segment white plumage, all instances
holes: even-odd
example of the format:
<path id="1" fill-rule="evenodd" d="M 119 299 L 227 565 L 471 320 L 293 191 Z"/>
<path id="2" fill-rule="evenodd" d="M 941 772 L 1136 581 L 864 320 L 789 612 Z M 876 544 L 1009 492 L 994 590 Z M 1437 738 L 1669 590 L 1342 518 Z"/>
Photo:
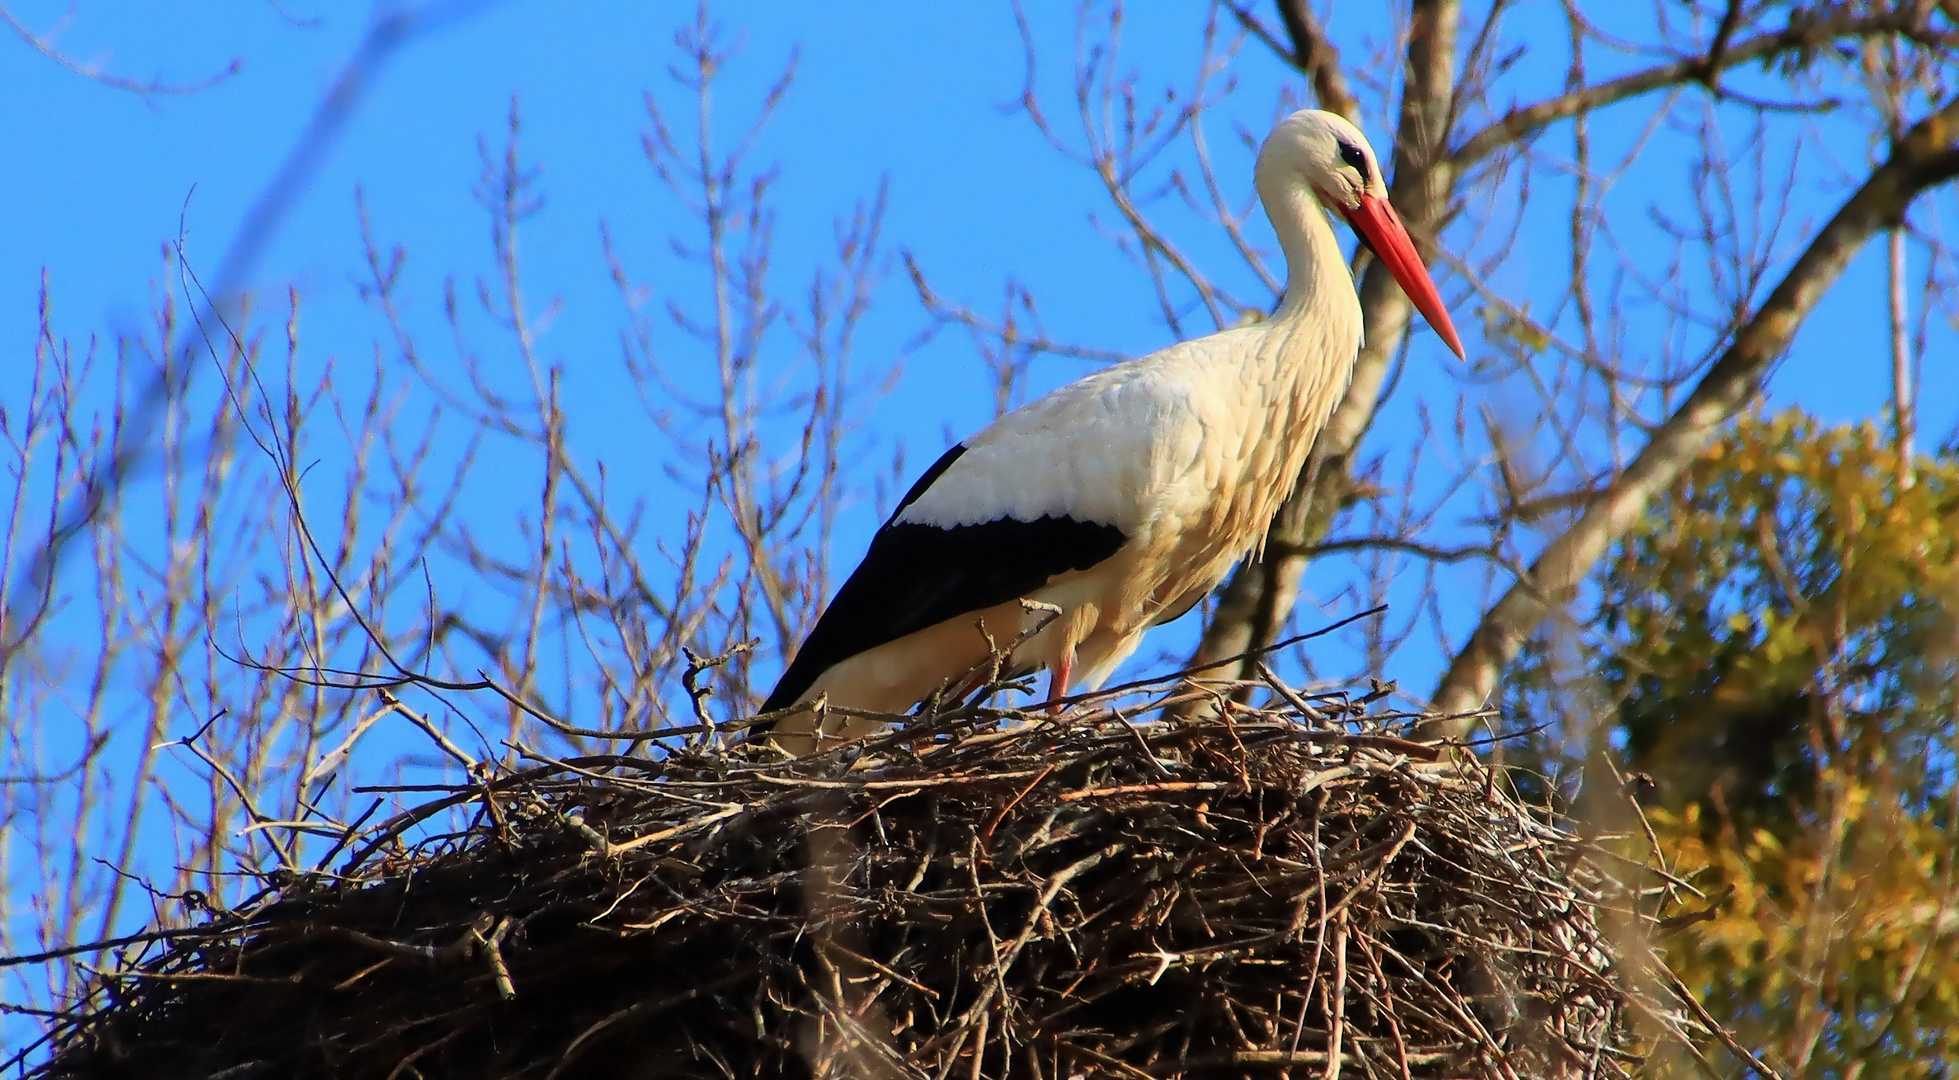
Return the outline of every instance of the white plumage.
<path id="1" fill-rule="evenodd" d="M 1189 610 L 1259 543 L 1350 379 L 1362 334 L 1359 301 L 1324 208 L 1343 214 L 1458 356 L 1462 348 L 1414 248 L 1390 207 L 1376 158 L 1359 132 L 1339 116 L 1307 109 L 1281 122 L 1260 149 L 1254 181 L 1288 262 L 1285 302 L 1270 320 L 1184 343 L 1089 375 L 1001 418 L 948 452 L 911 490 L 824 614 L 764 706 L 766 711 L 819 700 L 856 710 L 901 713 L 938 690 L 958 691 L 995 648 L 1041 626 L 1014 652 L 1012 668 L 1050 670 L 1052 698 L 1099 685 L 1136 648 L 1148 627 Z M 795 754 L 876 730 L 876 722 L 804 709 L 780 718 L 769 737 Z M 1060 616 L 1027 608 L 1022 598 L 1060 608 Z"/>

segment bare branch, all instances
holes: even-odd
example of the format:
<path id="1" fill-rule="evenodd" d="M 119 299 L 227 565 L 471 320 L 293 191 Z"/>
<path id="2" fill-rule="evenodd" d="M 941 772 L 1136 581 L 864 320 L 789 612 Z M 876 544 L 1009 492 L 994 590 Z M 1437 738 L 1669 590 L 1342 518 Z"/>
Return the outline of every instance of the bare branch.
<path id="1" fill-rule="evenodd" d="M 1508 111 L 1501 119 L 1470 136 L 1453 153 L 1456 166 L 1463 170 L 1503 147 L 1533 135 L 1550 124 L 1629 99 L 1685 83 L 1701 82 L 1712 88 L 1720 72 L 1745 64 L 1823 47 L 1839 40 L 1902 35 L 1924 44 L 1948 49 L 1959 45 L 1959 34 L 1932 30 L 1921 10 L 1903 8 L 1877 15 L 1792 21 L 1787 28 L 1723 47 L 1719 36 L 1706 54 L 1684 58 Z"/>
<path id="2" fill-rule="evenodd" d="M 243 69 L 243 58 L 234 58 L 223 68 L 209 75 L 183 82 L 170 81 L 159 75 L 146 82 L 110 73 L 100 65 L 79 62 L 60 50 L 55 42 L 58 30 L 38 34 L 22 23 L 9 7 L 0 4 L 0 19 L 27 44 L 48 59 L 69 72 L 108 88 L 130 92 L 145 98 L 155 95 L 183 95 L 214 87 L 239 74 Z"/>
<path id="3" fill-rule="evenodd" d="M 1360 108 L 1341 68 L 1339 55 L 1306 0 L 1275 0 L 1290 43 L 1289 47 L 1277 40 L 1243 3 L 1231 3 L 1227 6 L 1240 25 L 1306 75 L 1312 84 L 1321 108 L 1337 113 L 1358 125 L 1360 118 Z"/>

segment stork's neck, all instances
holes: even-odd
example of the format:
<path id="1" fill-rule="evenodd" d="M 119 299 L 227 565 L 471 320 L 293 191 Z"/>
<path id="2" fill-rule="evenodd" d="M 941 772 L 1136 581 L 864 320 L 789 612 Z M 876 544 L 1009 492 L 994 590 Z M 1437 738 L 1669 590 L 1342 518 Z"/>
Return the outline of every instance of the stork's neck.
<path id="1" fill-rule="evenodd" d="M 1261 199 L 1288 261 L 1286 294 L 1277 313 L 1253 330 L 1252 347 L 1231 349 L 1246 418 L 1255 424 L 1254 433 L 1239 446 L 1240 459 L 1224 471 L 1232 477 L 1225 498 L 1237 520 L 1256 523 L 1244 539 L 1254 545 L 1280 504 L 1290 495 L 1329 416 L 1345 392 L 1353 372 L 1362 333 L 1362 316 L 1353 280 L 1324 209 L 1291 170 L 1270 168 L 1263 155 L 1256 178 Z"/>
<path id="2" fill-rule="evenodd" d="M 1276 486 L 1285 490 L 1351 379 L 1362 335 L 1362 312 L 1351 274 L 1323 207 L 1294 173 L 1260 167 L 1257 178 L 1261 198 L 1284 251 L 1288 268 L 1286 293 L 1277 314 L 1262 325 L 1262 346 L 1250 351 L 1259 370 L 1253 391 L 1262 399 L 1268 420 L 1288 448 L 1282 460 L 1274 463 L 1280 471 Z"/>
<path id="3" fill-rule="evenodd" d="M 1357 327 L 1361 316 L 1352 278 L 1324 209 L 1316 198 L 1294 177 L 1276 176 L 1262 169 L 1256 180 L 1262 202 L 1282 248 L 1288 268 L 1285 296 L 1275 319 L 1286 321 L 1297 319 L 1350 321 Z"/>

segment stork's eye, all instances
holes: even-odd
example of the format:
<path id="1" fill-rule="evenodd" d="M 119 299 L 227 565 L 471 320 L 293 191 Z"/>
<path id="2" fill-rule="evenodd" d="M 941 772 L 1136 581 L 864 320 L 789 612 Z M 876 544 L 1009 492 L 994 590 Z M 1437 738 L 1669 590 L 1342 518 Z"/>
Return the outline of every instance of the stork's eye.
<path id="1" fill-rule="evenodd" d="M 1351 143 L 1342 141 L 1339 145 L 1339 153 L 1342 160 L 1358 172 L 1365 183 L 1369 178 L 1369 172 L 1367 160 L 1363 151 L 1357 146 Z"/>

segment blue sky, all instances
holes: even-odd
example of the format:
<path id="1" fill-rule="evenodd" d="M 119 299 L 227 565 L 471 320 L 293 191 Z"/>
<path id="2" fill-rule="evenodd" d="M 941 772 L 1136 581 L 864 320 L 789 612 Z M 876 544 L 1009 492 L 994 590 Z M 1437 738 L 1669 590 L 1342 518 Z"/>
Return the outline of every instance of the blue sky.
<path id="1" fill-rule="evenodd" d="M 198 94 L 142 98 L 89 84 L 19 50 L 0 109 L 0 129 L 19 154 L 1 182 L 11 210 L 0 238 L 0 288 L 17 334 L 30 332 L 34 283 L 45 265 L 69 330 L 144 320 L 161 243 L 171 237 L 188 197 L 191 252 L 215 261 L 365 26 L 361 18 L 321 14 L 317 27 L 290 26 L 269 4 L 242 2 L 162 15 L 147 4 L 86 4 L 59 44 L 119 72 L 192 80 L 242 58 L 242 74 Z M 549 205 L 533 225 L 526 255 L 535 277 L 569 302 L 572 319 L 612 299 L 598 255 L 598 223 L 609 220 L 627 241 L 654 243 L 675 223 L 639 150 L 645 91 L 663 92 L 678 9 L 653 5 L 625 9 L 505 2 L 414 44 L 383 75 L 286 226 L 256 280 L 261 288 L 295 284 L 329 302 L 358 258 L 352 191 L 363 186 L 382 231 L 423 260 L 467 270 L 483 259 L 482 212 L 467 196 L 477 174 L 477 138 L 497 138 L 513 95 L 523 103 L 528 156 L 542 164 Z M 1057 263 L 1100 253 L 1081 238 L 1083 185 L 1020 123 L 995 108 L 1018 92 L 1018 49 L 1011 22 L 996 10 L 898 4 L 860 6 L 850 18 L 792 8 L 757 26 L 723 15 L 745 45 L 724 106 L 735 116 L 794 49 L 801 53 L 798 83 L 763 145 L 795 195 L 782 235 L 791 256 L 826 237 L 830 218 L 893 177 L 892 235 L 944 261 L 950 284 L 994 286 L 1039 238 L 1070 238 Z M 1060 290 L 1074 282 L 1085 300 L 1093 267 L 1074 266 L 1052 278 Z M 557 349 L 570 356 L 585 343 L 572 324 Z"/>

